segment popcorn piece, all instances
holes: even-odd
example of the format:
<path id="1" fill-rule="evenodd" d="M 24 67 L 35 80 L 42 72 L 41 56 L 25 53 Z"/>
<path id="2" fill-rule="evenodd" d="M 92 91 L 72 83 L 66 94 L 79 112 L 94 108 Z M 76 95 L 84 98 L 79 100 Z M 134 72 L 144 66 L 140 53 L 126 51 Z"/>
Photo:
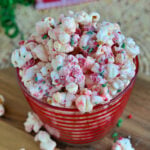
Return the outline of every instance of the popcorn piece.
<path id="1" fill-rule="evenodd" d="M 64 32 L 62 33 L 60 33 L 58 37 L 59 41 L 63 44 L 65 44 L 69 42 L 70 40 L 70 35 Z"/>
<path id="2" fill-rule="evenodd" d="M 128 38 L 127 37 L 126 42 L 125 48 L 129 56 L 132 56 L 130 57 L 135 58 L 135 56 L 139 54 L 140 52 L 139 46 L 137 46 L 132 38 Z"/>
<path id="3" fill-rule="evenodd" d="M 23 45 L 20 49 L 16 49 L 13 53 L 11 57 L 11 61 L 14 66 L 15 67 L 19 67 L 20 68 L 24 66 L 22 65 L 26 65 L 24 64 L 32 58 L 32 55 L 30 51 L 29 53 Z"/>
<path id="4" fill-rule="evenodd" d="M 120 72 L 120 76 L 121 78 L 130 80 L 133 76 L 134 78 L 135 72 L 135 64 L 132 62 L 134 61 L 128 60 L 125 64 L 121 66 Z"/>
<path id="5" fill-rule="evenodd" d="M 74 18 L 70 17 L 66 17 L 62 19 L 62 23 L 61 27 L 62 27 L 64 31 L 70 34 L 75 32 L 76 28 L 76 24 Z"/>
<path id="6" fill-rule="evenodd" d="M 5 100 L 3 96 L 0 94 L 0 117 L 4 115 L 5 112 L 4 103 Z"/>
<path id="7" fill-rule="evenodd" d="M 54 93 L 52 98 L 54 102 L 54 103 L 62 105 L 65 105 L 66 95 L 66 93 L 62 92 L 58 92 Z M 52 103 L 52 105 L 53 105 L 53 104 Z"/>
<path id="8" fill-rule="evenodd" d="M 115 24 L 107 22 L 102 22 L 101 26 L 100 24 L 100 29 L 97 34 L 96 37 L 97 37 L 97 41 L 99 42 L 106 43 L 111 46 L 112 46 L 114 42 L 113 43 L 113 39 L 115 36 L 113 34 L 114 31 L 120 31 L 119 25 L 117 24 Z"/>
<path id="9" fill-rule="evenodd" d="M 114 78 L 119 74 L 119 67 L 117 65 L 113 64 L 109 64 L 107 65 L 107 69 L 108 73 L 107 71 L 108 75 L 107 73 L 107 78 L 113 79 Z"/>
<path id="10" fill-rule="evenodd" d="M 69 107 L 67 108 L 72 107 L 73 107 L 72 104 L 76 99 L 76 96 L 75 95 L 71 93 L 67 93 L 66 96 L 66 100 L 65 107 Z"/>
<path id="11" fill-rule="evenodd" d="M 75 19 L 77 22 L 85 25 L 93 21 L 91 19 L 93 18 L 89 16 L 85 11 L 82 11 L 75 14 Z"/>
<path id="12" fill-rule="evenodd" d="M 58 66 L 59 67 L 64 65 L 65 55 L 57 55 L 54 60 L 53 58 L 51 63 L 54 70 L 58 70 Z"/>
<path id="13" fill-rule="evenodd" d="M 28 118 L 27 118 L 25 123 L 24 124 L 26 133 L 27 132 L 31 132 L 33 130 L 36 134 L 43 125 L 42 121 L 40 120 L 38 116 L 34 113 L 28 112 Z"/>
<path id="14" fill-rule="evenodd" d="M 59 81 L 59 75 L 56 71 L 52 71 L 51 74 L 52 83 L 53 85 L 57 85 Z"/>
<path id="15" fill-rule="evenodd" d="M 112 87 L 115 89 L 123 89 L 124 86 L 124 82 L 117 78 L 117 79 L 112 82 Z"/>
<path id="16" fill-rule="evenodd" d="M 115 59 L 117 63 L 123 64 L 127 61 L 127 57 L 125 53 L 126 52 L 121 52 L 123 53 L 119 53 L 117 54 Z"/>
<path id="17" fill-rule="evenodd" d="M 5 109 L 3 105 L 1 103 L 0 106 L 0 117 L 4 115 L 5 111 Z"/>
<path id="18" fill-rule="evenodd" d="M 96 12 L 92 12 L 90 15 L 92 22 L 98 22 L 100 19 L 100 14 L 99 14 Z"/>
<path id="19" fill-rule="evenodd" d="M 92 103 L 96 105 L 97 104 L 102 104 L 106 103 L 104 100 L 104 98 L 102 96 L 94 95 L 92 97 Z"/>
<path id="20" fill-rule="evenodd" d="M 50 29 L 48 32 L 49 37 L 54 40 L 56 40 L 57 39 L 56 34 L 56 29 L 54 28 L 55 29 Z"/>
<path id="21" fill-rule="evenodd" d="M 81 36 L 80 42 L 80 46 L 81 50 L 82 48 L 87 46 L 88 44 L 88 42 L 90 38 L 90 36 L 86 34 L 85 34 Z"/>
<path id="22" fill-rule="evenodd" d="M 39 45 L 35 47 L 32 51 L 32 52 L 36 57 L 45 62 L 46 61 L 48 61 L 48 51 L 43 47 L 45 46 Z"/>
<path id="23" fill-rule="evenodd" d="M 122 139 L 117 140 L 117 142 L 113 144 L 112 149 L 113 150 L 135 150 L 132 146 L 130 140 L 131 139 L 125 138 L 120 138 Z"/>
<path id="24" fill-rule="evenodd" d="M 78 85 L 73 82 L 72 82 L 67 85 L 66 86 L 66 90 L 70 93 L 75 94 L 78 90 Z"/>
<path id="25" fill-rule="evenodd" d="M 56 51 L 60 52 L 61 50 L 62 44 L 60 42 L 56 41 L 54 43 L 54 47 Z"/>
<path id="26" fill-rule="evenodd" d="M 91 112 L 93 108 L 93 104 L 91 103 L 90 96 L 86 95 L 80 95 L 75 102 L 76 102 L 76 104 L 77 108 L 81 111 L 80 112 L 84 113 L 87 112 Z"/>
<path id="27" fill-rule="evenodd" d="M 36 32 L 39 34 L 47 33 L 50 28 L 55 26 L 56 24 L 54 19 L 50 17 L 46 17 L 43 21 L 40 21 L 36 23 Z"/>
<path id="28" fill-rule="evenodd" d="M 45 76 L 49 75 L 50 72 L 52 68 L 51 63 L 48 63 L 40 69 L 41 72 L 43 76 Z"/>
<path id="29" fill-rule="evenodd" d="M 99 71 L 100 65 L 97 63 L 95 63 L 91 69 L 91 71 L 96 72 L 94 73 L 99 73 Z"/>
<path id="30" fill-rule="evenodd" d="M 49 134 L 47 132 L 43 131 L 39 131 L 36 135 L 34 139 L 35 141 L 39 141 L 40 142 L 40 146 L 41 150 L 54 150 L 56 146 L 56 142 L 55 142 L 51 139 Z"/>

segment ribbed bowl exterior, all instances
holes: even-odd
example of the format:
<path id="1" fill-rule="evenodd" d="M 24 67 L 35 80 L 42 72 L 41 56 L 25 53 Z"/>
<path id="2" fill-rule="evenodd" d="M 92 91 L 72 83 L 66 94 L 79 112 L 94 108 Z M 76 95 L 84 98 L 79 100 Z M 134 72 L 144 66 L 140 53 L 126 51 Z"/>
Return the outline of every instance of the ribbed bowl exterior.
<path id="1" fill-rule="evenodd" d="M 45 127 L 49 133 L 53 135 L 57 139 L 66 143 L 78 145 L 85 144 L 96 141 L 97 140 L 103 137 L 116 125 L 117 121 L 121 115 L 128 101 L 131 92 L 134 85 L 136 76 L 138 71 L 138 58 L 135 59 L 136 69 L 136 74 L 127 87 L 117 96 L 108 103 L 109 104 L 99 105 L 95 106 L 92 112 L 83 114 L 78 111 L 77 109 L 61 108 L 49 105 L 49 104 L 40 101 L 30 95 L 30 94 L 25 87 L 24 87 L 18 74 L 19 70 L 17 68 L 17 72 L 19 83 L 25 97 L 33 111 L 36 113 L 43 122 Z"/>

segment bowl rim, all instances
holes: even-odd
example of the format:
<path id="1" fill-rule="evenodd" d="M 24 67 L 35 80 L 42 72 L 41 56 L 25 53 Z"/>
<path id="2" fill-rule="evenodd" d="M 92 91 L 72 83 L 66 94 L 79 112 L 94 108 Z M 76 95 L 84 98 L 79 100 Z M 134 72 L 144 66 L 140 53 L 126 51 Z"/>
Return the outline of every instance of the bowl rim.
<path id="1" fill-rule="evenodd" d="M 80 111 L 76 108 L 67 108 L 55 106 L 49 104 L 45 102 L 39 100 L 31 95 L 30 93 L 24 85 L 21 80 L 21 78 L 19 74 L 19 68 L 16 68 L 17 79 L 22 90 L 22 92 L 25 92 L 28 96 L 32 97 L 30 98 L 36 102 L 40 103 L 42 105 L 46 106 L 46 107 L 62 111 L 69 111 L 74 112 L 78 112 Z M 135 74 L 133 78 L 131 80 L 127 87 L 112 99 L 107 103 L 103 104 L 98 104 L 92 108 L 94 109 L 92 110 L 96 110 L 96 109 L 101 107 L 104 108 L 104 106 L 109 105 L 109 104 L 114 102 L 115 100 L 119 98 L 128 90 L 135 80 L 138 72 L 139 70 L 139 63 L 138 56 L 136 56 L 134 60 L 134 62 L 136 65 Z"/>

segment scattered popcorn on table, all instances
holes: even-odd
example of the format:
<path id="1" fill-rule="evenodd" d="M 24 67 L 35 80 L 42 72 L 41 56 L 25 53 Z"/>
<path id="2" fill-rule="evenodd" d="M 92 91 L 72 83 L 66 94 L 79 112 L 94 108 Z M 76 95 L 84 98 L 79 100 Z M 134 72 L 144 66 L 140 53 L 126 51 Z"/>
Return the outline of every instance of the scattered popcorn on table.
<path id="1" fill-rule="evenodd" d="M 94 106 L 100 104 L 106 104 L 125 89 L 129 84 L 135 73 L 136 66 L 134 62 L 135 57 L 140 53 L 139 47 L 132 38 L 124 36 L 118 24 L 104 21 L 100 23 L 100 14 L 93 12 L 89 14 L 85 11 L 77 12 L 69 11 L 68 15 L 61 14 L 58 21 L 50 17 L 47 17 L 36 23 L 36 32 L 31 35 L 27 41 L 20 41 L 20 48 L 14 51 L 11 58 L 14 67 L 18 68 L 21 80 L 31 95 L 41 101 L 46 100 L 48 104 L 59 107 L 76 108 L 83 113 L 91 112 Z M 29 127 L 27 131 L 33 130 Z"/>
<path id="2" fill-rule="evenodd" d="M 132 146 L 131 141 L 130 143 L 130 139 L 126 138 L 121 138 L 115 142 L 112 147 L 112 150 L 135 150 Z"/>
<path id="3" fill-rule="evenodd" d="M 27 132 L 31 132 L 33 130 L 36 134 L 43 125 L 43 123 L 42 122 L 36 114 L 31 112 L 28 112 L 28 118 L 27 118 L 25 123 L 24 124 L 26 133 Z"/>
<path id="4" fill-rule="evenodd" d="M 0 94 L 0 117 L 4 115 L 5 112 L 4 103 L 5 100 L 3 96 Z"/>
<path id="5" fill-rule="evenodd" d="M 40 143 L 40 149 L 43 150 L 55 150 L 56 144 L 56 142 L 55 142 L 51 139 L 49 134 L 47 132 L 43 131 L 39 131 L 36 135 L 34 139 L 35 141 L 39 141 Z"/>

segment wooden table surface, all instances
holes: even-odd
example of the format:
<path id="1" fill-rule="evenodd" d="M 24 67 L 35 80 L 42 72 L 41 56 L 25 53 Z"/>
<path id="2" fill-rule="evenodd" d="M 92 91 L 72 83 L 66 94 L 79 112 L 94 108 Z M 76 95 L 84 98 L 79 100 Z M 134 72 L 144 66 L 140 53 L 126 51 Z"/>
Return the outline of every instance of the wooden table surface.
<path id="1" fill-rule="evenodd" d="M 16 78 L 15 70 L 11 68 L 3 70 L 0 71 L 0 93 L 5 97 L 6 101 L 5 105 L 6 111 L 4 117 L 0 118 L 0 150 L 18 150 L 23 147 L 27 150 L 39 150 L 39 143 L 34 142 L 34 136 L 30 134 L 25 132 L 23 124 L 27 116 L 27 112 L 31 110 L 25 99 L 18 85 Z M 123 124 L 120 128 L 116 127 L 104 138 L 88 146 L 82 148 L 82 150 L 111 150 L 111 146 L 113 142 L 111 136 L 113 132 L 118 132 L 120 136 L 125 136 L 126 138 L 129 134 L 132 138 L 132 143 L 136 150 L 150 150 L 150 82 L 137 78 L 134 88 L 129 101 L 124 112 L 122 116 L 123 120 Z M 80 150 L 82 147 L 72 147 L 66 145 L 58 144 L 58 148 L 62 150 Z M 127 116 L 132 113 L 133 118 L 128 120 Z"/>

